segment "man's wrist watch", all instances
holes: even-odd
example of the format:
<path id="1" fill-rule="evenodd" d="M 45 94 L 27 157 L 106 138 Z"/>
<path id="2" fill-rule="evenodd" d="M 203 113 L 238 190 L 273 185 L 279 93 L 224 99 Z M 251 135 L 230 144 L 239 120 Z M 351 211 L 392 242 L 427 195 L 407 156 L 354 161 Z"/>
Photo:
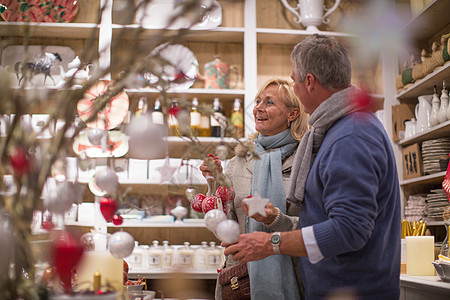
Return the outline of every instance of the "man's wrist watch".
<path id="1" fill-rule="evenodd" d="M 279 247 L 282 239 L 281 237 L 281 233 L 279 232 L 274 232 L 272 235 L 270 240 L 273 248 L 274 253 L 277 254 L 281 254 L 280 249 Z"/>

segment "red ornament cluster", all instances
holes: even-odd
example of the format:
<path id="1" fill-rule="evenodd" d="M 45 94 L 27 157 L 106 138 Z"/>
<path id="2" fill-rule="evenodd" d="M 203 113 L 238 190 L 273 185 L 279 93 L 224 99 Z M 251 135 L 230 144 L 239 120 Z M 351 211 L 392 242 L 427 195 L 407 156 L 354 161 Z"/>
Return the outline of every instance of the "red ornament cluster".
<path id="1" fill-rule="evenodd" d="M 206 213 L 211 210 L 219 207 L 218 201 L 221 201 L 222 203 L 224 213 L 227 214 L 227 204 L 234 200 L 235 196 L 234 190 L 231 187 L 221 186 L 215 191 L 215 196 L 207 196 L 200 193 L 195 195 L 194 199 L 191 203 L 191 207 L 194 211 L 202 213 Z"/>

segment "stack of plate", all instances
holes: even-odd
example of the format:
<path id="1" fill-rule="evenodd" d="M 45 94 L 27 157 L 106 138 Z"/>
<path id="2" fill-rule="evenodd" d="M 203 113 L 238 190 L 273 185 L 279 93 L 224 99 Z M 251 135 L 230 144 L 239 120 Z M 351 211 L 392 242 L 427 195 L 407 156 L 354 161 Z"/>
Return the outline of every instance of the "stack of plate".
<path id="1" fill-rule="evenodd" d="M 419 221 L 417 220 L 423 219 L 425 211 L 426 205 L 426 195 L 422 194 L 418 194 L 420 195 L 411 195 L 409 196 L 406 204 L 404 210 L 404 215 L 406 220 L 411 222 L 414 221 Z"/>
<path id="2" fill-rule="evenodd" d="M 435 139 L 422 142 L 422 155 L 424 174 L 430 174 L 437 173 L 441 171 L 440 167 L 439 160 L 441 156 L 448 156 L 450 152 L 450 138 L 442 138 L 438 139 Z"/>
<path id="3" fill-rule="evenodd" d="M 444 207 L 449 205 L 449 201 L 447 198 L 445 191 L 442 189 L 433 189 L 435 190 L 431 190 L 431 194 L 426 195 L 427 202 L 425 210 L 425 216 L 430 220 L 442 220 L 443 218 Z"/>

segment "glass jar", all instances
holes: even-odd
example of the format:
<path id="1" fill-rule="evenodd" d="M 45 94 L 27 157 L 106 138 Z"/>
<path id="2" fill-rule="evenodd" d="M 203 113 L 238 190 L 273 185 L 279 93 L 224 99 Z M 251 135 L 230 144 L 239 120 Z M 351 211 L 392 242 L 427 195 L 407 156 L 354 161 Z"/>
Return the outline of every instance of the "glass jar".
<path id="1" fill-rule="evenodd" d="M 172 269 L 173 265 L 173 260 L 174 250 L 172 246 L 169 246 L 169 242 L 165 240 L 164 242 L 163 240 L 163 248 L 164 252 L 163 257 L 163 268 L 166 269 Z"/>
<path id="2" fill-rule="evenodd" d="M 177 263 L 176 261 L 177 267 L 178 267 L 182 269 L 192 269 L 193 267 L 195 251 L 190 247 L 190 243 L 188 242 L 184 242 L 184 246 L 179 248 L 177 252 Z"/>
<path id="3" fill-rule="evenodd" d="M 223 261 L 222 258 L 223 255 L 221 247 L 216 246 L 216 242 L 209 242 L 210 245 L 206 252 L 206 268 L 209 270 L 214 270 L 221 269 Z"/>
<path id="4" fill-rule="evenodd" d="M 125 259 L 129 266 L 130 270 L 141 270 L 145 268 L 144 261 L 145 257 L 145 248 L 143 245 L 139 245 L 137 241 L 135 241 L 135 246 L 131 255 L 125 258 Z"/>
<path id="5" fill-rule="evenodd" d="M 208 248 L 208 245 L 206 241 L 202 241 L 200 246 L 196 249 L 195 254 L 195 269 L 198 270 L 205 270 L 206 268 L 206 252 Z"/>
<path id="6" fill-rule="evenodd" d="M 158 245 L 160 243 L 156 240 L 154 240 L 151 247 L 149 247 L 147 255 L 147 268 L 150 269 L 161 269 L 163 265 L 163 261 L 164 249 Z"/>

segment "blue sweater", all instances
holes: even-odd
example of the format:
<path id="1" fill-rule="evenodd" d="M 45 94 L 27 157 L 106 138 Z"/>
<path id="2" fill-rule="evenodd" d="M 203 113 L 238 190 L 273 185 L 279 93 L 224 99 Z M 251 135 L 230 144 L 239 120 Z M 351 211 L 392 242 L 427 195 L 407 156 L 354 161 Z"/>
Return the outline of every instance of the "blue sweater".
<path id="1" fill-rule="evenodd" d="M 312 265 L 306 257 L 299 260 L 307 299 L 320 299 L 332 292 L 345 287 L 357 293 L 360 299 L 398 299 L 400 291 L 400 238 L 401 208 L 399 186 L 395 159 L 390 142 L 382 125 L 373 113 L 366 112 L 355 112 L 339 120 L 329 129 L 313 163 L 306 183 L 305 198 L 300 214 L 299 227 L 311 226 L 324 259 Z"/>

